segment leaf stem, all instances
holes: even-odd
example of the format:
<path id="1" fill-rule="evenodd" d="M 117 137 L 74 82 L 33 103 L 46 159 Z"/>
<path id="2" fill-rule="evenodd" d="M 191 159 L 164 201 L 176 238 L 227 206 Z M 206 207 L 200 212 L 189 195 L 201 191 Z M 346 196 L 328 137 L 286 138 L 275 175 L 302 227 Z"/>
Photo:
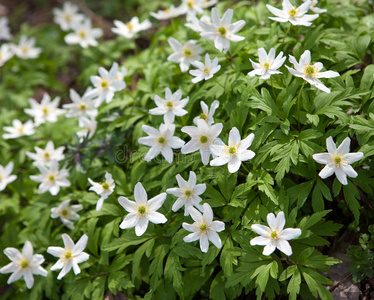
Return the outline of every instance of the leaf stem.
<path id="1" fill-rule="evenodd" d="M 246 172 L 247 171 L 249 175 L 250 172 L 246 167 L 243 162 L 241 163 L 242 165 Z"/>
<path id="2" fill-rule="evenodd" d="M 305 81 L 304 81 L 300 90 L 299 93 L 297 101 L 297 115 L 298 127 L 298 131 L 300 131 L 300 100 L 301 96 L 305 83 Z"/>
<path id="3" fill-rule="evenodd" d="M 222 84 L 218 82 L 216 78 L 213 76 L 213 80 L 224 89 L 226 88 L 222 85 Z"/>

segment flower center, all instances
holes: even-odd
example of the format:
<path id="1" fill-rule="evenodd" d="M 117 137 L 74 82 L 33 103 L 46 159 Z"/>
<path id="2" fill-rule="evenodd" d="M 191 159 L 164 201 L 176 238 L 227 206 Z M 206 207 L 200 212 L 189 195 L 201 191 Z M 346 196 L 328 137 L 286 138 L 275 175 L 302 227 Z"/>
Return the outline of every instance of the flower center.
<path id="1" fill-rule="evenodd" d="M 102 186 L 104 190 L 108 190 L 109 188 L 109 184 L 105 182 L 102 184 Z"/>
<path id="2" fill-rule="evenodd" d="M 43 115 L 47 115 L 48 113 L 48 109 L 49 108 L 45 107 L 42 109 Z"/>
<path id="3" fill-rule="evenodd" d="M 192 7 L 194 3 L 194 1 L 188 1 L 187 4 L 189 8 L 193 8 Z"/>
<path id="4" fill-rule="evenodd" d="M 345 162 L 344 158 L 343 153 L 341 153 L 337 155 L 332 155 L 330 156 L 333 164 L 337 167 L 339 168 L 341 165 L 341 164 Z"/>
<path id="5" fill-rule="evenodd" d="M 205 68 L 203 71 L 205 74 L 209 74 L 210 72 L 210 68 L 206 67 Z"/>
<path id="6" fill-rule="evenodd" d="M 190 57 L 188 56 L 192 56 L 192 51 L 189 49 L 185 49 L 184 51 L 184 55 Z"/>
<path id="7" fill-rule="evenodd" d="M 160 144 L 164 144 L 165 142 L 165 138 L 161 137 L 158 138 L 158 143 Z"/>
<path id="8" fill-rule="evenodd" d="M 65 14 L 65 16 L 64 17 L 66 22 L 71 22 L 72 18 L 73 17 L 69 14 Z"/>
<path id="9" fill-rule="evenodd" d="M 166 104 L 166 105 L 169 109 L 173 108 L 173 102 L 172 101 L 168 101 Z"/>
<path id="10" fill-rule="evenodd" d="M 108 87 L 108 81 L 106 80 L 102 80 L 101 85 L 101 86 L 103 89 L 107 89 Z"/>
<path id="11" fill-rule="evenodd" d="M 288 12 L 288 13 L 290 16 L 291 17 L 297 17 L 299 10 L 296 6 L 291 6 Z"/>
<path id="12" fill-rule="evenodd" d="M 21 49 L 23 50 L 21 50 L 23 54 L 27 54 L 29 52 L 29 48 L 27 46 L 23 46 Z"/>
<path id="13" fill-rule="evenodd" d="M 236 147 L 232 146 L 230 148 L 229 146 L 228 152 L 233 155 L 234 154 L 236 153 Z"/>
<path id="14" fill-rule="evenodd" d="M 24 125 L 23 125 L 17 129 L 19 130 L 18 131 L 21 133 L 25 132 L 24 131 Z"/>
<path id="15" fill-rule="evenodd" d="M 49 180 L 53 182 L 55 180 L 55 176 L 53 175 L 51 175 L 47 178 L 49 178 Z"/>
<path id="16" fill-rule="evenodd" d="M 200 137 L 200 142 L 204 144 L 205 143 L 208 141 L 208 137 L 203 135 Z"/>
<path id="17" fill-rule="evenodd" d="M 228 146 L 224 146 L 224 152 L 227 154 L 225 155 L 234 156 L 238 151 L 238 145 L 236 143 L 232 143 Z"/>
<path id="18" fill-rule="evenodd" d="M 28 261 L 24 259 L 21 261 L 21 267 L 24 269 L 28 267 L 29 265 Z"/>
<path id="19" fill-rule="evenodd" d="M 80 110 L 85 111 L 86 109 L 86 105 L 84 104 L 80 104 L 79 107 Z"/>
<path id="20" fill-rule="evenodd" d="M 137 216 L 142 218 L 146 216 L 150 208 L 150 206 L 146 203 L 143 202 L 143 203 L 136 204 L 135 211 L 135 212 Z"/>
<path id="21" fill-rule="evenodd" d="M 45 159 L 48 160 L 50 159 L 50 155 L 47 151 L 44 155 Z"/>
<path id="22" fill-rule="evenodd" d="M 268 69 L 270 67 L 269 63 L 266 62 L 263 66 L 264 66 L 264 68 Z"/>
<path id="23" fill-rule="evenodd" d="M 66 252 L 64 256 L 65 256 L 66 259 L 70 259 L 72 257 L 72 253 L 70 252 Z"/>
<path id="24" fill-rule="evenodd" d="M 67 209 L 63 209 L 61 212 L 61 214 L 64 218 L 65 217 L 68 215 L 68 210 Z"/>
<path id="25" fill-rule="evenodd" d="M 185 192 L 184 193 L 187 198 L 190 198 L 192 195 L 192 191 L 190 190 L 185 190 Z"/>
<path id="26" fill-rule="evenodd" d="M 227 31 L 225 27 L 220 27 L 218 30 L 219 34 L 224 35 L 225 35 Z"/>
<path id="27" fill-rule="evenodd" d="M 200 119 L 207 120 L 207 117 L 205 113 L 202 113 L 199 115 Z"/>
<path id="28" fill-rule="evenodd" d="M 315 70 L 314 69 L 312 66 L 309 66 L 305 69 L 305 73 L 312 76 L 313 75 Z"/>
<path id="29" fill-rule="evenodd" d="M 132 31 L 134 27 L 129 21 L 128 23 L 126 23 L 127 28 L 128 26 L 129 31 Z"/>
<path id="30" fill-rule="evenodd" d="M 278 238 L 278 233 L 275 231 L 274 230 L 271 234 L 271 238 L 276 239 Z"/>
<path id="31" fill-rule="evenodd" d="M 83 39 L 85 39 L 87 35 L 85 31 L 81 30 L 78 34 L 79 37 Z"/>

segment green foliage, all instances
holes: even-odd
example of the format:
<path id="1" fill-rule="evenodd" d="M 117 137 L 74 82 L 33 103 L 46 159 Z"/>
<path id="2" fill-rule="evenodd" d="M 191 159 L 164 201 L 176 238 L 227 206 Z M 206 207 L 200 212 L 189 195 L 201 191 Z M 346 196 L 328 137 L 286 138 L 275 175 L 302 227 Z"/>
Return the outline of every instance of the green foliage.
<path id="1" fill-rule="evenodd" d="M 351 260 L 350 270 L 356 282 L 373 276 L 374 256 L 374 229 L 373 224 L 374 174 L 374 123 L 373 4 L 366 1 L 334 1 L 320 2 L 329 12 L 321 14 L 310 28 L 272 21 L 264 1 L 219 1 L 217 8 L 221 16 L 228 7 L 234 10 L 233 21 L 245 20 L 247 25 L 237 34 L 246 38 L 240 42 L 232 42 L 227 54 L 218 51 L 211 42 L 184 26 L 185 16 L 161 22 L 152 19 L 153 28 L 132 40 L 110 36 L 108 31 L 97 47 L 82 48 L 64 43 L 65 34 L 56 25 L 42 24 L 35 27 L 23 23 L 18 30 L 19 15 L 28 7 L 21 5 L 9 19 L 17 42 L 21 35 L 35 36 L 43 52 L 37 59 L 25 60 L 14 57 L 0 68 L 0 127 L 10 126 L 13 119 L 28 120 L 24 110 L 29 107 L 29 97 L 40 99 L 44 91 L 62 98 L 63 103 L 69 103 L 69 89 L 73 88 L 82 94 L 90 84 L 90 78 L 101 66 L 107 69 L 115 62 L 127 67 L 126 89 L 116 93 L 111 103 L 99 106 L 97 130 L 92 138 L 79 139 L 75 133 L 80 130 L 77 120 L 60 116 L 58 122 L 41 124 L 34 135 L 8 140 L 0 139 L 0 165 L 14 161 L 17 179 L 0 192 L 0 250 L 10 247 L 21 248 L 26 240 L 31 241 L 35 253 L 44 254 L 48 277 L 35 276 L 34 288 L 30 292 L 21 279 L 5 289 L 1 299 L 102 299 L 109 294 L 122 294 L 131 299 L 229 299 L 248 298 L 333 299 L 326 286 L 332 283 L 321 274 L 340 261 L 328 255 L 332 238 L 351 229 L 361 234 L 358 242 L 347 250 Z M 142 124 L 159 128 L 163 118 L 149 114 L 156 95 L 162 97 L 166 88 L 181 90 L 184 98 L 188 96 L 187 114 L 176 118 L 176 135 L 188 142 L 190 137 L 181 131 L 182 126 L 193 126 L 193 118 L 201 114 L 200 101 L 206 102 L 209 107 L 215 99 L 221 102 L 214 116 L 215 123 L 223 123 L 223 130 L 219 137 L 226 143 L 231 127 L 237 127 L 243 139 L 253 132 L 255 137 L 250 149 L 256 154 L 253 159 L 243 162 L 238 172 L 230 174 L 226 165 L 219 167 L 203 165 L 198 152 L 185 155 L 176 150 L 171 165 L 159 156 L 150 162 L 143 160 L 150 147 L 139 145 L 138 139 L 144 136 Z M 225 230 L 219 233 L 222 243 L 220 250 L 211 244 L 208 253 L 202 253 L 198 242 L 186 243 L 182 239 L 189 233 L 181 227 L 184 222 L 192 224 L 192 217 L 184 216 L 183 209 L 172 212 L 175 197 L 169 194 L 159 211 L 169 220 L 164 224 L 150 224 L 145 234 L 136 236 L 133 228 L 124 230 L 118 227 L 127 213 L 118 202 L 118 197 L 123 196 L 133 200 L 135 183 L 141 182 L 151 198 L 177 185 L 176 174 L 188 179 L 189 171 L 197 173 L 197 183 L 205 183 L 207 188 L 200 197 L 214 209 L 214 220 L 225 221 Z M 332 92 L 326 93 L 290 74 L 284 65 L 268 81 L 246 75 L 253 69 L 249 59 L 258 62 L 257 50 L 262 47 L 295 56 L 297 60 L 305 50 L 311 50 L 313 62 L 322 62 L 325 69 L 339 71 L 340 77 L 321 80 Z M 62 188 L 57 196 L 37 193 L 38 184 L 29 178 L 39 172 L 25 153 L 34 151 L 35 146 L 44 148 L 50 139 L 56 147 L 65 146 L 65 160 L 61 162 L 69 171 L 70 187 Z M 221 70 L 211 79 L 193 84 L 191 75 L 180 71 L 179 65 L 166 60 L 173 51 L 167 41 L 171 36 L 183 43 L 194 38 L 212 58 L 218 57 Z M 313 154 L 326 152 L 326 138 L 331 137 L 339 144 L 346 136 L 352 139 L 350 152 L 364 152 L 364 159 L 351 165 L 358 174 L 357 178 L 348 177 L 348 184 L 343 186 L 334 176 L 324 179 L 317 175 L 323 167 L 313 160 Z M 277 250 L 269 256 L 262 255 L 263 247 L 250 245 L 250 240 L 257 236 L 251 228 L 252 224 L 266 224 L 267 214 L 283 211 L 286 217 L 286 228 L 301 228 L 302 235 L 290 242 L 293 253 L 290 257 Z M 171 1 L 127 1 L 113 0 L 109 1 L 86 1 L 97 25 L 110 28 L 114 19 L 125 21 L 136 15 L 142 20 L 149 18 L 149 13 L 169 6 Z M 61 236 L 67 232 L 75 241 L 85 233 L 89 238 L 85 251 L 90 254 L 90 260 L 80 265 L 81 273 L 76 276 L 72 271 L 61 280 L 56 279 L 57 273 L 49 270 L 56 260 L 45 251 L 50 246 L 62 246 Z M 67 199 L 84 206 L 74 230 L 70 230 L 57 219 L 51 219 L 51 209 Z M 97 182 L 103 181 L 105 172 L 111 173 L 116 185 L 113 194 L 106 199 L 101 211 L 94 210 L 99 196 L 89 190 L 88 177 Z M 1 253 L 0 265 L 5 266 L 10 260 Z M 9 275 L 0 275 L 1 286 L 5 285 Z M 37 2 L 52 9 L 47 0 Z M 280 8 L 279 3 L 273 0 L 268 3 Z"/>

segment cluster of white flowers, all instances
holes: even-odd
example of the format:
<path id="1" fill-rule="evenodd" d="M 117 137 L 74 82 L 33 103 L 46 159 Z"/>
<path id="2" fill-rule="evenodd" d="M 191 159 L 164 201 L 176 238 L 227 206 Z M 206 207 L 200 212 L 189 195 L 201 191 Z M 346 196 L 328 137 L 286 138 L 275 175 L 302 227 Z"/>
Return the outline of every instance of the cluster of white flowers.
<path id="1" fill-rule="evenodd" d="M 54 22 L 60 26 L 61 30 L 66 31 L 73 31 L 65 36 L 65 42 L 68 44 L 79 44 L 82 48 L 86 48 L 90 46 L 97 46 L 98 44 L 97 39 L 101 37 L 103 33 L 102 29 L 98 28 L 93 28 L 91 24 L 91 20 L 87 17 L 82 14 L 78 13 L 78 7 L 70 2 L 64 2 L 62 9 L 56 8 L 53 9 L 54 18 Z"/>
<path id="2" fill-rule="evenodd" d="M 182 90 L 173 91 L 166 87 L 164 99 L 156 95 L 154 100 L 157 107 L 149 110 L 150 115 L 163 115 L 163 122 L 158 129 L 142 124 L 142 130 L 149 136 L 139 138 L 138 143 L 151 147 L 144 158 L 148 163 L 161 153 L 168 163 L 173 163 L 174 149 L 179 149 L 183 155 L 199 151 L 203 165 L 219 166 L 227 165 L 229 173 L 237 173 L 243 162 L 251 160 L 256 153 L 249 149 L 255 137 L 254 133 L 250 133 L 243 140 L 237 127 L 230 128 L 227 146 L 219 137 L 223 129 L 223 123 L 214 123 L 214 115 L 220 103 L 217 99 L 209 106 L 204 101 L 200 102 L 202 113 L 193 119 L 194 126 L 183 126 L 180 130 L 191 138 L 187 143 L 175 135 L 175 117 L 181 117 L 189 113 L 185 109 L 189 101 L 189 97 L 182 99 Z M 208 252 L 210 240 L 217 248 L 222 248 L 222 242 L 218 233 L 226 229 L 223 221 L 213 221 L 213 210 L 208 203 L 202 203 L 201 196 L 207 189 L 206 183 L 197 184 L 197 174 L 190 170 L 188 181 L 176 174 L 178 187 L 170 188 L 149 200 L 143 185 L 139 181 L 134 188 L 135 202 L 121 196 L 117 201 L 128 213 L 119 226 L 122 230 L 135 227 L 136 236 L 146 233 L 149 223 L 164 224 L 168 219 L 157 210 L 162 208 L 168 194 L 178 197 L 171 208 L 175 213 L 184 206 L 184 217 L 190 216 L 194 221 L 191 225 L 185 222 L 181 226 L 191 233 L 184 237 L 185 243 L 199 240 L 201 252 Z M 34 129 L 47 121 L 54 124 L 63 113 L 68 118 L 78 117 L 78 123 L 82 130 L 76 134 L 82 139 L 92 137 L 96 130 L 98 109 L 104 102 L 110 103 L 115 95 L 126 87 L 124 80 L 128 70 L 114 62 L 109 71 L 101 66 L 98 71 L 100 76 L 91 76 L 92 87 L 88 88 L 81 97 L 76 90 L 70 89 L 71 103 L 63 105 L 63 109 L 59 108 L 60 97 L 52 99 L 46 92 L 40 102 L 30 98 L 30 107 L 23 111 L 35 120 L 23 122 L 13 119 L 13 126 L 4 127 L 3 139 L 11 139 L 34 134 Z M 246 25 L 243 20 L 232 23 L 233 10 L 229 9 L 220 17 L 215 6 L 211 11 L 211 16 L 202 16 L 199 20 L 196 15 L 203 13 L 203 9 L 215 4 L 218 0 L 183 0 L 181 5 L 151 14 L 155 18 L 161 20 L 187 14 L 186 26 L 199 33 L 204 38 L 213 41 L 216 49 L 226 54 L 232 42 L 242 41 L 246 37 L 235 35 Z M 59 163 L 65 159 L 63 146 L 56 148 L 53 141 L 48 141 L 44 149 L 35 146 L 35 153 L 25 152 L 42 174 L 29 176 L 34 181 L 39 182 L 38 193 L 58 194 L 61 187 L 70 187 L 69 173 L 66 168 L 59 168 Z M 167 59 L 179 64 L 181 70 L 194 76 L 192 83 L 210 79 L 221 69 L 216 56 L 212 62 L 209 53 L 205 53 L 205 63 L 200 62 L 204 49 L 193 39 L 183 44 L 171 36 L 167 41 L 174 52 Z M 102 35 L 102 30 L 91 26 L 91 20 L 78 12 L 78 7 L 66 1 L 61 9 L 54 8 L 54 21 L 65 31 L 74 31 L 64 36 L 67 44 L 79 44 L 84 48 L 98 45 L 97 39 Z M 264 245 L 263 255 L 270 255 L 277 248 L 288 256 L 292 255 L 292 249 L 288 241 L 302 235 L 299 228 L 284 228 L 286 221 L 282 210 L 276 217 L 272 212 L 266 216 L 269 227 L 255 223 L 250 228 L 260 235 L 250 241 L 250 245 Z M 353 178 L 359 176 L 350 164 L 364 158 L 363 152 L 349 153 L 350 139 L 346 138 L 337 149 L 331 136 L 326 141 L 328 153 L 313 154 L 313 158 L 319 163 L 326 165 L 319 174 L 323 179 L 334 174 L 343 185 L 348 184 L 347 175 Z M 0 273 L 14 273 L 9 277 L 8 284 L 24 277 L 27 287 L 31 288 L 34 282 L 33 275 L 47 276 L 47 272 L 41 265 L 45 258 L 39 254 L 34 255 L 31 243 L 26 241 L 21 254 L 16 248 L 6 248 L 4 252 L 12 262 L 0 269 Z M 67 234 L 62 234 L 64 247 L 48 247 L 47 252 L 60 259 L 51 267 L 52 271 L 62 269 L 57 278 L 61 280 L 72 268 L 75 274 L 81 273 L 78 264 L 89 260 L 89 255 L 83 251 L 89 238 L 84 234 L 76 244 Z M 323 67 L 322 63 L 311 64 L 311 52 L 307 50 L 301 55 L 299 63 L 289 54 L 289 60 L 295 68 L 286 66 L 291 74 L 304 80 L 325 92 L 331 92 L 319 79 L 340 76 L 336 71 L 320 72 Z M 290 22 L 294 25 L 308 26 L 319 16 L 306 14 L 309 9 L 317 13 L 326 11 L 315 7 L 317 1 L 304 0 L 300 7 L 293 6 L 288 0 L 283 0 L 281 11 L 267 4 L 268 9 L 276 16 L 269 18 L 279 22 Z M 268 53 L 261 47 L 258 51 L 259 63 L 251 61 L 254 70 L 247 74 L 252 77 L 257 75 L 266 80 L 272 75 L 282 73 L 278 70 L 287 60 L 282 51 L 276 56 L 276 50 L 272 47 Z M 18 45 L 4 44 L 0 47 L 0 66 L 14 55 L 24 59 L 37 57 L 42 50 L 34 47 L 35 39 L 22 36 Z M 71 199 L 67 199 L 51 209 L 51 218 L 58 219 L 69 229 L 74 229 L 74 222 L 80 218 L 77 212 L 84 208 L 81 204 L 70 205 Z M 113 32 L 126 38 L 133 38 L 138 33 L 152 27 L 148 18 L 142 22 L 135 16 L 127 23 L 116 20 Z M 89 178 L 90 189 L 99 195 L 95 210 L 101 211 L 105 200 L 114 192 L 115 184 L 111 174 L 106 171 L 104 182 L 96 182 Z M 10 161 L 6 167 L 0 166 L 0 191 L 18 178 L 13 174 L 14 163 Z M 7 40 L 11 39 L 7 18 L 0 18 L 0 39 Z M 198 69 L 189 70 L 191 65 Z"/>
<path id="3" fill-rule="evenodd" d="M 48 272 L 41 265 L 45 260 L 42 254 L 35 254 L 32 245 L 29 241 L 26 241 L 24 245 L 21 254 L 18 249 L 10 247 L 4 249 L 4 253 L 12 262 L 0 269 L 0 273 L 3 274 L 12 273 L 7 282 L 9 284 L 23 277 L 26 283 L 27 288 L 30 289 L 34 286 L 34 280 L 33 275 L 47 276 Z M 62 269 L 57 278 L 59 280 L 69 272 L 72 267 L 75 274 L 80 274 L 80 269 L 78 264 L 86 261 L 89 259 L 89 255 L 83 251 L 87 245 L 88 237 L 84 234 L 76 244 L 75 244 L 68 234 L 63 234 L 62 236 L 64 243 L 64 248 L 60 247 L 48 247 L 47 252 L 50 254 L 59 258 L 55 265 L 51 266 L 51 271 Z"/>
<path id="4" fill-rule="evenodd" d="M 34 37 L 28 38 L 25 36 L 21 36 L 19 40 L 18 44 L 12 43 L 5 43 L 0 46 L 0 67 L 2 66 L 15 55 L 22 59 L 33 59 L 38 57 L 41 52 L 41 49 L 36 47 L 35 46 L 36 41 Z M 9 41 L 13 38 L 10 32 L 10 29 L 8 24 L 9 22 L 7 17 L 0 17 L 0 40 Z"/>

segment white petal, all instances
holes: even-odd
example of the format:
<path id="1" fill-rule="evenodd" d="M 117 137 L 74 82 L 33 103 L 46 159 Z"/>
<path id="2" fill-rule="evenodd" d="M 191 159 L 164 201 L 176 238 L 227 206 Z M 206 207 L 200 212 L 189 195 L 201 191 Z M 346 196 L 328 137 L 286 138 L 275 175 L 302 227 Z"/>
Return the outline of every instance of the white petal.
<path id="1" fill-rule="evenodd" d="M 211 224 L 210 228 L 215 231 L 220 232 L 224 230 L 225 228 L 225 223 L 221 221 L 213 221 Z"/>
<path id="2" fill-rule="evenodd" d="M 73 249 L 73 254 L 78 254 L 82 252 L 85 248 L 87 244 L 88 238 L 88 237 L 85 233 L 79 240 L 76 244 Z"/>
<path id="3" fill-rule="evenodd" d="M 158 212 L 153 211 L 149 211 L 148 214 L 148 220 L 153 223 L 156 224 L 162 224 L 167 222 L 167 221 L 166 217 L 162 214 Z"/>
<path id="4" fill-rule="evenodd" d="M 262 254 L 266 256 L 267 256 L 274 252 L 276 248 L 276 245 L 275 247 L 274 243 L 271 242 L 269 243 L 265 246 Z"/>
<path id="5" fill-rule="evenodd" d="M 342 169 L 343 168 L 335 168 L 335 174 L 340 182 L 342 183 L 340 184 L 346 185 L 348 184 L 346 174 Z"/>
<path id="6" fill-rule="evenodd" d="M 255 245 L 259 245 L 263 246 L 268 244 L 270 240 L 269 239 L 262 236 L 258 236 L 260 237 L 256 237 L 252 239 L 251 238 L 250 245 L 254 246 Z"/>
<path id="7" fill-rule="evenodd" d="M 119 227 L 122 229 L 126 229 L 131 228 L 137 225 L 139 221 L 140 218 L 134 213 L 131 213 L 127 215 L 126 216 L 124 219 L 121 223 Z"/>
<path id="8" fill-rule="evenodd" d="M 357 152 L 359 153 L 347 153 L 344 157 L 345 161 L 349 164 L 351 164 L 362 159 L 364 156 L 365 155 L 361 152 Z"/>
<path id="9" fill-rule="evenodd" d="M 139 236 L 143 235 L 146 230 L 148 226 L 148 219 L 143 217 L 144 218 L 140 218 L 138 223 L 136 224 L 135 228 L 135 232 L 137 236 Z"/>
<path id="10" fill-rule="evenodd" d="M 127 211 L 129 212 L 133 212 L 135 208 L 135 203 L 136 202 L 132 201 L 129 200 L 125 197 L 122 196 L 118 198 L 118 201 L 123 208 Z"/>
<path id="11" fill-rule="evenodd" d="M 183 241 L 184 239 L 184 242 L 188 242 L 187 243 L 195 241 L 200 239 L 199 232 L 194 232 L 190 234 L 185 237 L 184 237 Z M 185 223 L 183 223 L 183 228 L 184 226 L 184 224 L 187 224 Z M 189 225 L 188 223 L 187 225 Z"/>
<path id="12" fill-rule="evenodd" d="M 296 238 L 300 236 L 302 232 L 301 231 L 299 228 L 286 228 L 281 232 L 279 237 L 280 239 L 289 240 Z"/>
<path id="13" fill-rule="evenodd" d="M 267 234 L 271 229 L 268 227 L 263 225 L 257 224 L 253 224 L 252 226 L 251 224 L 251 229 L 257 233 L 258 234 L 262 236 L 266 236 Z"/>
<path id="14" fill-rule="evenodd" d="M 321 164 L 330 164 L 332 162 L 331 157 L 329 153 L 318 153 L 320 154 L 315 154 L 312 156 L 315 161 Z"/>
<path id="15" fill-rule="evenodd" d="M 319 176 L 323 179 L 324 179 L 330 176 L 335 172 L 335 168 L 333 164 L 332 163 L 327 165 L 320 171 Z"/>
<path id="16" fill-rule="evenodd" d="M 75 245 L 73 241 L 70 237 L 70 236 L 66 234 L 62 234 L 62 238 L 65 246 L 65 248 L 72 249 L 73 249 Z"/>
<path id="17" fill-rule="evenodd" d="M 339 146 L 336 151 L 337 151 L 337 154 L 343 153 L 344 154 L 349 153 L 350 145 L 350 141 L 351 141 L 349 137 L 348 137 L 343 140 L 343 141 Z"/>
<path id="18" fill-rule="evenodd" d="M 166 198 L 167 194 L 165 193 L 161 193 L 161 194 L 154 197 L 148 201 L 149 206 L 151 211 L 155 211 L 159 209 L 163 204 Z"/>
<path id="19" fill-rule="evenodd" d="M 218 232 L 213 231 L 209 231 L 208 234 L 208 238 L 219 250 L 222 246 L 222 243 L 220 238 L 218 234 L 216 233 Z"/>
<path id="20" fill-rule="evenodd" d="M 134 192 L 134 197 L 137 203 L 139 203 L 146 202 L 148 199 L 147 194 L 144 188 L 140 182 L 139 182 L 135 185 Z"/>
<path id="21" fill-rule="evenodd" d="M 280 212 L 279 212 L 276 218 L 275 223 L 275 227 L 279 229 L 279 230 L 283 230 L 285 223 L 285 219 L 284 212 L 282 211 Z"/>
<path id="22" fill-rule="evenodd" d="M 201 251 L 205 253 L 208 252 L 209 246 L 209 241 L 207 236 L 206 235 L 202 235 L 200 238 L 200 247 Z"/>
<path id="23" fill-rule="evenodd" d="M 277 244 L 277 248 L 282 252 L 289 256 L 293 255 L 292 254 L 292 249 L 290 245 L 287 241 L 282 239 L 278 239 Z"/>
<path id="24" fill-rule="evenodd" d="M 208 203 L 204 203 L 203 205 L 204 211 L 203 215 L 203 219 L 209 222 L 210 223 L 212 222 L 213 218 L 213 211 L 211 207 Z"/>
<path id="25" fill-rule="evenodd" d="M 341 165 L 342 170 L 350 177 L 355 178 L 358 176 L 357 172 L 348 164 L 345 164 Z"/>
<path id="26" fill-rule="evenodd" d="M 237 156 L 233 156 L 231 160 L 228 163 L 228 169 L 230 173 L 234 173 L 238 171 L 240 167 L 241 163 L 241 162 L 238 158 Z"/>

